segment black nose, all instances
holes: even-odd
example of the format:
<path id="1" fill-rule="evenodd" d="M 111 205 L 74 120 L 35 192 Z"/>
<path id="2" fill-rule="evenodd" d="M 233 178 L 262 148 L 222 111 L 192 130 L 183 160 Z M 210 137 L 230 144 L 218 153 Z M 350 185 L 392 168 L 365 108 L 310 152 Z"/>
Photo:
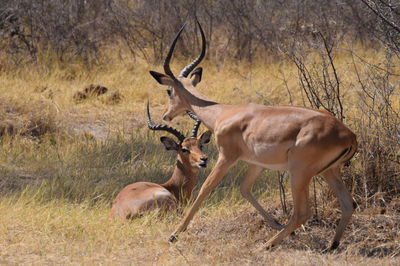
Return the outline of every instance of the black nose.
<path id="1" fill-rule="evenodd" d="M 206 163 L 208 160 L 208 158 L 207 157 L 203 157 L 199 159 L 203 160 L 202 161 Z"/>

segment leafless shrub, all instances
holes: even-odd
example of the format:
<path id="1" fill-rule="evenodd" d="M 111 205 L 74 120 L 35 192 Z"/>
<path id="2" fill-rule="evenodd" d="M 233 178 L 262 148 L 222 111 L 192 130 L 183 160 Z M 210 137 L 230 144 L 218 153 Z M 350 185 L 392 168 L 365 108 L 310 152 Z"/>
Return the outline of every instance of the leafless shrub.
<path id="1" fill-rule="evenodd" d="M 341 86 L 340 79 L 334 61 L 335 37 L 325 37 L 321 32 L 317 31 L 315 33 L 315 40 L 313 43 L 314 47 L 311 51 L 317 53 L 318 57 L 317 59 L 311 59 L 307 58 L 309 52 L 305 51 L 301 48 L 295 49 L 289 52 L 288 56 L 294 63 L 298 69 L 299 83 L 301 88 L 305 94 L 310 105 L 317 109 L 321 107 L 336 116 L 342 121 L 344 118 L 344 113 L 342 101 Z"/>
<path id="2" fill-rule="evenodd" d="M 371 17 L 375 19 L 375 24 L 370 29 L 378 39 L 388 47 L 399 56 L 400 54 L 400 2 L 393 0 L 361 0 L 367 10 L 366 11 L 367 17 Z"/>
<path id="3" fill-rule="evenodd" d="M 400 185 L 400 162 L 398 154 L 400 150 L 400 126 L 399 107 L 395 101 L 399 96 L 399 74 L 396 74 L 397 66 L 397 59 L 396 52 L 389 50 L 379 66 L 371 64 L 353 53 L 353 65 L 357 78 L 352 87 L 347 89 L 357 90 L 360 103 L 356 108 L 351 108 L 358 113 L 348 121 L 358 136 L 359 146 L 359 153 L 356 157 L 357 163 L 344 171 L 344 179 L 364 208 L 372 204 L 379 206 L 384 205 L 398 194 L 398 189 Z M 321 30 L 315 29 L 313 38 L 304 37 L 298 44 L 296 39 L 291 46 L 285 48 L 285 52 L 298 69 L 299 83 L 306 99 L 305 103 L 315 108 L 323 108 L 342 120 L 345 119 L 345 114 L 340 74 L 335 65 L 335 54 L 341 35 L 325 28 Z M 330 199 L 332 195 L 327 192 L 322 199 Z M 317 198 L 314 193 L 314 205 L 318 206 Z"/>
<path id="4" fill-rule="evenodd" d="M 178 28 L 185 22 L 189 22 L 178 51 L 185 56 L 193 56 L 197 50 L 199 42 L 194 21 L 195 16 L 201 21 L 209 42 L 209 55 L 219 60 L 231 57 L 241 60 L 251 60 L 256 56 L 270 57 L 279 55 L 277 47 L 288 44 L 292 38 L 312 36 L 315 29 L 329 28 L 332 32 L 339 32 L 357 41 L 368 43 L 377 36 L 384 37 L 398 47 L 397 29 L 398 25 L 398 6 L 392 0 L 378 1 L 364 0 L 366 4 L 348 0 L 331 0 L 249 1 L 240 0 L 226 1 L 197 1 L 179 0 L 175 1 L 113 0 L 56 0 L 52 1 L 2 0 L 0 7 L 0 48 L 7 53 L 14 64 L 20 64 L 28 58 L 34 61 L 50 52 L 55 54 L 61 62 L 81 61 L 87 66 L 100 61 L 99 53 L 103 48 L 112 44 L 124 44 L 135 58 L 139 55 L 151 61 L 162 61 L 166 47 Z M 378 10 L 379 18 L 370 10 Z M 371 9 L 367 3 L 376 3 Z"/>
<path id="5" fill-rule="evenodd" d="M 100 42 L 105 36 L 102 30 L 102 13 L 107 10 L 103 8 L 107 1 L 96 1 L 92 0 L 86 1 L 79 0 L 73 1 L 34 1 L 18 0 L 16 1 L 6 1 L 5 6 L 0 9 L 0 35 L 10 54 L 14 55 L 14 58 L 20 58 L 28 54 L 32 61 L 37 60 L 38 55 L 50 52 L 54 52 L 60 61 L 68 61 L 71 56 L 83 61 L 87 65 L 96 59 Z"/>
<path id="6" fill-rule="evenodd" d="M 372 202 L 376 205 L 378 199 L 383 203 L 390 197 L 399 193 L 400 181 L 400 160 L 399 156 L 400 146 L 400 117 L 399 108 L 395 102 L 399 95 L 399 75 L 394 73 L 395 61 L 393 55 L 388 54 L 387 59 L 384 65 L 378 66 L 365 63 L 361 70 L 354 61 L 354 68 L 358 78 L 359 94 L 360 101 L 359 105 L 360 113 L 356 120 L 356 122 L 360 145 L 359 160 L 360 167 L 358 186 L 358 194 L 363 196 L 366 205 Z M 355 62 L 358 59 L 353 56 Z"/>

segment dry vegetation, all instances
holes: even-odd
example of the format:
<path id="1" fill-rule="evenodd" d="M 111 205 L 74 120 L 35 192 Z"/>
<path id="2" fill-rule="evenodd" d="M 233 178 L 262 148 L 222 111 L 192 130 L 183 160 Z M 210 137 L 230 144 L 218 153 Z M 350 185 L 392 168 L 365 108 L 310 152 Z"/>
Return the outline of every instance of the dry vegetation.
<path id="1" fill-rule="evenodd" d="M 248 265 L 252 264 L 337 265 L 347 264 L 396 265 L 400 263 L 400 63 L 398 6 L 380 6 L 381 16 L 390 15 L 395 27 L 390 27 L 374 16 L 372 3 L 390 3 L 394 1 L 301 1 L 254 1 L 253 7 L 240 0 L 231 1 L 229 6 L 222 1 L 199 1 L 195 8 L 200 21 L 208 21 L 205 26 L 207 36 L 211 41 L 206 60 L 201 65 L 205 71 L 198 89 L 214 100 L 225 103 L 254 102 L 269 105 L 300 105 L 327 109 L 342 119 L 358 135 L 359 152 L 344 171 L 344 181 L 359 205 L 338 250 L 328 254 L 323 253 L 333 236 L 336 223 L 340 216 L 337 201 L 322 180 L 316 177 L 310 189 L 313 218 L 293 235 L 271 251 L 263 250 L 263 243 L 276 232 L 266 226 L 261 217 L 239 194 L 238 185 L 247 167 L 241 163 L 236 164 L 205 203 L 177 244 L 169 245 L 166 240 L 182 217 L 180 213 L 167 215 L 151 213 L 129 222 L 112 220 L 108 217 L 111 201 L 118 191 L 127 184 L 143 180 L 162 183 L 171 173 L 175 156 L 159 142 L 160 133 L 150 132 L 145 125 L 145 102 L 150 100 L 154 121 L 160 121 L 166 99 L 166 91 L 153 81 L 148 71 L 161 69 L 160 59 L 168 42 L 193 6 L 187 1 L 178 1 L 176 6 L 163 1 L 51 1 L 41 5 L 25 0 L 7 1 L 0 8 L 0 194 L 0 264 L 71 264 Z M 265 170 L 252 189 L 264 206 L 283 223 L 287 222 L 292 204 L 287 175 Z M 198 39 L 189 37 L 195 30 L 191 22 L 178 49 L 173 69 L 181 68 L 198 51 Z M 208 145 L 205 150 L 210 159 L 209 167 L 201 173 L 194 195 L 216 161 L 215 145 Z M 184 116 L 172 121 L 175 127 L 190 131 L 192 121 Z M 290 21 L 286 12 L 297 15 Z M 177 16 L 165 16 L 171 11 Z"/>
<path id="2" fill-rule="evenodd" d="M 170 245 L 165 241 L 181 217 L 178 213 L 167 217 L 151 214 L 131 222 L 120 222 L 108 218 L 110 203 L 114 195 L 126 184 L 141 180 L 160 182 L 170 175 L 174 156 L 166 151 L 158 141 L 159 134 L 150 133 L 144 126 L 144 104 L 147 99 L 151 100 L 154 118 L 160 118 L 166 93 L 147 78 L 147 70 L 154 67 L 143 62 L 140 66 L 128 60 L 124 65 L 110 64 L 107 70 L 82 71 L 79 77 L 66 81 L 61 70 L 54 71 L 49 77 L 42 78 L 33 71 L 25 68 L 23 75 L 13 76 L 6 73 L 1 76 L 4 85 L 0 88 L 3 114 L 15 129 L 19 125 L 21 134 L 3 136 L 0 153 L 1 189 L 4 195 L 0 201 L 2 216 L 0 224 L 0 256 L 3 263 L 11 264 L 28 262 L 38 264 L 46 263 L 167 264 L 252 264 L 264 262 L 292 264 L 396 264 L 399 259 L 400 222 L 398 197 L 381 192 L 366 200 L 362 199 L 363 193 L 355 195 L 360 206 L 346 232 L 342 247 L 335 254 L 322 254 L 332 237 L 339 214 L 336 202 L 323 183 L 316 182 L 317 215 L 292 237 L 272 251 L 259 250 L 263 242 L 273 234 L 248 203 L 241 199 L 237 187 L 246 167 L 241 164 L 236 165 L 204 206 L 180 241 L 175 245 Z M 298 85 L 295 66 L 289 62 L 266 65 L 259 63 L 246 63 L 236 66 L 228 63 L 218 68 L 209 61 L 202 65 L 206 70 L 200 89 L 220 102 L 240 103 L 244 100 L 268 104 L 290 104 L 288 91 L 294 104 L 302 104 L 301 90 Z M 253 188 L 263 203 L 284 223 L 289 215 L 283 213 L 279 197 L 277 173 L 266 170 Z M 104 98 L 108 93 L 76 102 L 73 94 L 96 82 L 114 90 L 120 90 L 124 100 L 111 105 Z M 363 184 L 360 177 L 352 174 L 363 171 L 359 156 L 346 171 L 346 179 L 353 191 Z M 358 110 L 351 104 L 357 102 L 357 93 L 345 88 L 347 121 L 354 127 Z M 345 56 L 340 56 L 338 65 L 344 87 L 351 83 L 355 73 L 347 70 Z M 41 136 L 25 134 L 31 122 L 47 129 Z M 178 126 L 189 130 L 191 121 L 182 117 L 177 120 Z M 210 165 L 214 165 L 216 152 L 210 144 L 206 151 L 212 159 Z M 363 51 L 373 60 L 380 57 L 371 52 Z M 201 172 L 200 184 L 211 169 Z M 229 80 L 224 79 L 225 73 L 234 73 Z M 289 213 L 291 204 L 288 199 Z"/>
<path id="3" fill-rule="evenodd" d="M 325 211 L 323 220 L 319 222 L 310 222 L 272 251 L 262 249 L 265 239 L 272 236 L 274 232 L 266 226 L 261 217 L 247 204 L 232 196 L 216 204 L 209 200 L 195 218 L 189 230 L 177 244 L 171 245 L 166 240 L 180 218 L 179 214 L 161 217 L 154 212 L 132 222 L 116 221 L 108 217 L 108 204 L 100 203 L 94 206 L 87 203 L 74 204 L 60 200 L 43 203 L 34 201 L 25 196 L 18 198 L 2 198 L 0 205 L 0 209 L 3 214 L 0 225 L 0 256 L 2 264 L 71 264 L 184 265 L 220 265 L 279 264 L 302 265 L 394 265 L 398 264 L 399 249 L 399 233 L 400 221 L 392 209 L 387 215 L 362 213 L 358 212 L 353 219 L 340 249 L 332 254 L 323 254 L 322 251 L 333 234 L 334 224 L 338 214 L 330 209 Z M 282 217 L 279 207 L 271 203 L 272 197 L 267 201 L 263 200 L 263 204 L 276 215 Z"/>

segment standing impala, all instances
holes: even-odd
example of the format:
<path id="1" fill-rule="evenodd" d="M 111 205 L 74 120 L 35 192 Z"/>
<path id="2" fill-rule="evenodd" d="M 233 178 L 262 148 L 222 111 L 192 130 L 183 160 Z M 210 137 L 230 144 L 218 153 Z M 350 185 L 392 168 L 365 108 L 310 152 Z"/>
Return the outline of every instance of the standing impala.
<path id="1" fill-rule="evenodd" d="M 201 68 L 195 69 L 189 78 L 188 76 L 204 57 L 206 46 L 204 32 L 198 22 L 202 38 L 202 50 L 200 55 L 190 64 L 183 69 L 176 79 L 169 66 L 171 57 L 176 43 L 185 25 L 179 31 L 172 43 L 164 63 L 165 74 L 150 71 L 150 73 L 160 84 L 168 86 L 169 105 L 162 118 L 168 121 L 188 110 L 192 112 L 214 133 L 219 154 L 217 162 L 210 174 L 205 181 L 193 205 L 169 240 L 171 242 L 175 241 L 179 233 L 186 230 L 189 223 L 205 198 L 210 192 L 222 179 L 228 170 L 238 159 L 248 163 L 248 169 L 240 187 L 241 193 L 262 215 L 271 227 L 281 230 L 267 242 L 267 248 L 277 244 L 307 220 L 311 214 L 309 204 L 309 184 L 312 177 L 319 174 L 323 176 L 338 198 L 342 212 L 341 219 L 336 230 L 331 249 L 337 248 L 341 237 L 350 219 L 355 207 L 355 203 L 345 187 L 340 175 L 340 167 L 353 156 L 357 149 L 356 136 L 343 123 L 327 112 L 303 107 L 285 106 L 266 106 L 252 103 L 235 105 L 222 104 L 212 101 L 195 89 L 196 85 L 201 78 Z M 276 222 L 261 206 L 252 195 L 250 191 L 258 175 L 265 168 L 288 171 L 291 176 L 291 186 L 294 208 L 292 216 L 288 223 L 285 227 Z"/>
<path id="2" fill-rule="evenodd" d="M 166 125 L 158 124 L 154 124 L 151 119 L 149 109 L 149 104 L 147 104 L 147 117 L 148 127 L 152 130 L 160 130 L 168 132 L 178 138 L 179 144 L 172 139 L 164 136 L 159 138 L 167 150 L 174 150 L 178 153 L 177 158 L 177 164 L 171 178 L 163 184 L 159 184 L 148 182 L 137 182 L 129 185 L 122 189 L 114 201 L 111 211 L 111 216 L 122 218 L 132 218 L 144 211 L 159 207 L 165 210 L 169 210 L 176 209 L 176 202 L 181 203 L 185 203 L 190 199 L 192 191 L 196 183 L 197 173 L 200 168 L 205 168 L 207 164 L 207 157 L 201 150 L 203 145 L 210 141 L 211 132 L 207 131 L 197 138 L 197 132 L 201 122 L 196 120 L 191 136 L 187 138 L 179 131 Z M 193 118 L 196 119 L 194 115 L 189 115 Z"/>

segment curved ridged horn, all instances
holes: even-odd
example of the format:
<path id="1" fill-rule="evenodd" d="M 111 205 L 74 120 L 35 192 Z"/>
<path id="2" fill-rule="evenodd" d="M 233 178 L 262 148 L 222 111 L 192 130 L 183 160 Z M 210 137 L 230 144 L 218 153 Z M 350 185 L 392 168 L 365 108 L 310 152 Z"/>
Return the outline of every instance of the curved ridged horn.
<path id="1" fill-rule="evenodd" d="M 205 55 L 206 51 L 206 40 L 204 32 L 198 20 L 196 20 L 197 23 L 200 29 L 202 40 L 202 49 L 200 54 L 194 61 L 183 68 L 179 76 L 180 77 L 187 77 L 194 68 L 201 62 Z"/>
<path id="2" fill-rule="evenodd" d="M 185 138 L 185 137 L 182 133 L 175 129 L 169 126 L 162 124 L 154 124 L 154 123 L 151 119 L 149 107 L 149 102 L 147 102 L 147 122 L 149 129 L 154 130 L 166 131 L 172 134 L 176 137 L 177 137 L 180 142 L 182 142 Z"/>
<path id="3" fill-rule="evenodd" d="M 201 122 L 196 115 L 189 111 L 187 111 L 187 113 L 191 118 L 195 120 L 195 123 L 192 130 L 191 137 L 197 137 L 198 130 L 201 124 Z"/>
<path id="4" fill-rule="evenodd" d="M 169 75 L 171 78 L 176 79 L 169 66 L 172 55 L 177 41 L 179 38 L 186 24 L 184 24 L 179 31 L 175 37 L 172 43 L 165 59 L 163 67 L 164 67 L 165 74 Z"/>

